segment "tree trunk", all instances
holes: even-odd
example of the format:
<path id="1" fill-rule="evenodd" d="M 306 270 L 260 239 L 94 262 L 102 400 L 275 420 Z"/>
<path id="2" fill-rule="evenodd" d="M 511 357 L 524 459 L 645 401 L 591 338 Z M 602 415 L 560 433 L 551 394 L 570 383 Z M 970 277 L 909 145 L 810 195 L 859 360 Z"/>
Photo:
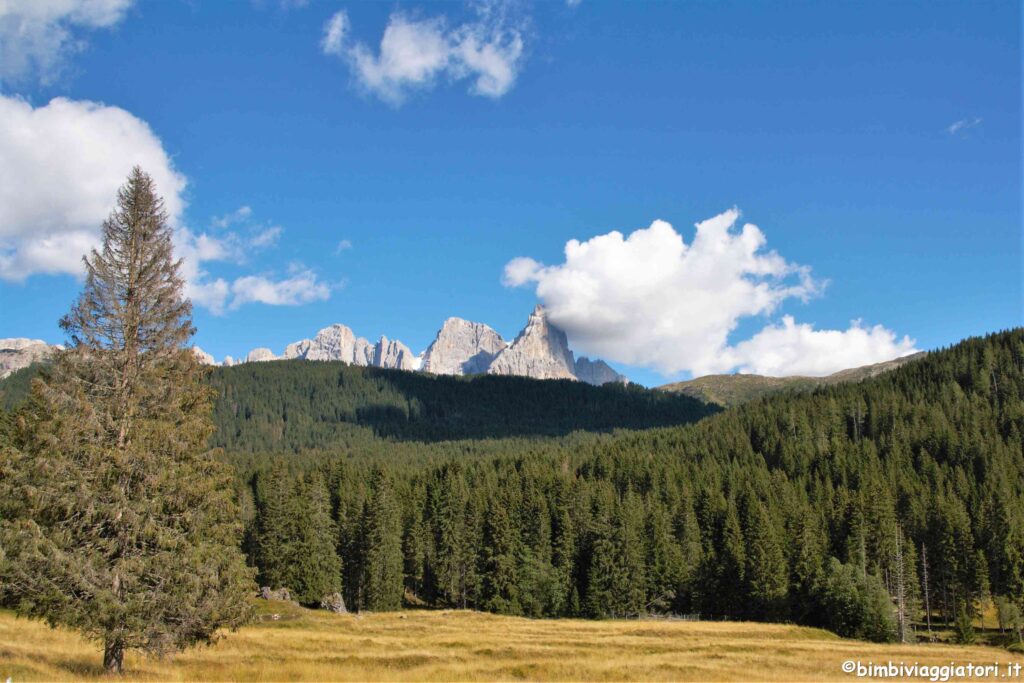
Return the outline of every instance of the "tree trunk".
<path id="1" fill-rule="evenodd" d="M 104 650 L 103 665 L 106 673 L 111 674 L 118 675 L 122 673 L 124 649 L 122 642 L 118 640 L 114 640 L 105 642 Z"/>

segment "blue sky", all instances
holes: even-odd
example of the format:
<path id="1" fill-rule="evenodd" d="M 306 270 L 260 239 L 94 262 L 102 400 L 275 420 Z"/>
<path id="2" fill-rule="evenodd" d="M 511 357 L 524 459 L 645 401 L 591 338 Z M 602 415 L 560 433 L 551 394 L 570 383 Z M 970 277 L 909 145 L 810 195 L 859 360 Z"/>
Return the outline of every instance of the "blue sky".
<path id="1" fill-rule="evenodd" d="M 1019 3 L 498 3 L 215 2 L 99 0 L 110 5 L 100 14 L 39 17 L 17 2 L 0 19 L 0 93 L 10 115 L 0 117 L 0 185 L 31 173 L 32 185 L 1 196 L 0 257 L 0 335 L 61 340 L 57 323 L 80 287 L 71 267 L 87 240 L 103 173 L 115 174 L 131 157 L 165 166 L 178 183 L 175 222 L 210 259 L 197 261 L 195 278 L 227 287 L 217 304 L 196 306 L 197 343 L 218 358 L 266 345 L 276 351 L 337 321 L 372 339 L 384 333 L 421 352 L 448 315 L 486 322 L 511 339 L 539 298 L 548 305 L 578 347 L 606 356 L 635 380 L 652 384 L 711 371 L 820 372 L 1021 324 L 1021 19 Z M 714 239 L 708 223 L 704 255 L 686 265 L 670 257 L 678 239 L 693 246 L 695 225 L 737 207 L 737 224 Z M 646 230 L 627 242 L 599 239 L 574 261 L 566 262 L 565 243 L 646 228 L 665 220 L 674 230 Z M 24 120 L 43 139 L 82 135 L 39 151 L 17 142 Z M 738 237 L 747 222 L 757 225 L 765 244 L 743 250 Z M 40 38 L 30 45 L 16 42 L 15 28 L 30 25 Z M 507 263 L 528 256 L 532 268 L 510 278 Z M 340 11 L 343 32 L 325 43 L 325 29 Z"/>

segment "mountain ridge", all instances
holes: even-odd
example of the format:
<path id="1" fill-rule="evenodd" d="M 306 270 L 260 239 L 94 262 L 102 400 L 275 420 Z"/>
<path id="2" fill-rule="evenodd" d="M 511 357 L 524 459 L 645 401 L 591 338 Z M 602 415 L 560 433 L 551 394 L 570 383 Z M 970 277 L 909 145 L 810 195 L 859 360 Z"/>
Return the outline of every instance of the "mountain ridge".
<path id="1" fill-rule="evenodd" d="M 612 382 L 629 383 L 628 378 L 615 370 L 602 360 L 582 357 L 577 361 L 569 347 L 566 333 L 549 321 L 545 309 L 537 304 L 523 329 L 510 344 L 488 325 L 455 317 L 447 318 L 426 350 L 417 356 L 402 342 L 382 336 L 376 345 L 357 335 L 348 327 L 338 322 L 322 329 L 312 338 L 289 343 L 280 356 L 264 346 L 253 349 L 239 362 L 260 362 L 297 359 L 344 362 L 356 366 L 415 371 L 444 375 L 498 374 L 544 379 L 569 379 L 596 385 Z M 229 355 L 220 365 L 207 353 L 194 346 L 199 361 L 207 364 L 228 366 L 236 364 Z"/>
<path id="2" fill-rule="evenodd" d="M 841 383 L 862 381 L 891 371 L 911 361 L 926 357 L 928 351 L 923 351 L 883 362 L 841 370 L 823 377 L 803 376 L 798 375 L 778 377 L 750 374 L 707 375 L 689 380 L 661 385 L 653 389 L 682 394 L 724 407 L 732 407 L 767 396 L 789 390 L 809 390 L 822 386 L 828 386 Z"/>

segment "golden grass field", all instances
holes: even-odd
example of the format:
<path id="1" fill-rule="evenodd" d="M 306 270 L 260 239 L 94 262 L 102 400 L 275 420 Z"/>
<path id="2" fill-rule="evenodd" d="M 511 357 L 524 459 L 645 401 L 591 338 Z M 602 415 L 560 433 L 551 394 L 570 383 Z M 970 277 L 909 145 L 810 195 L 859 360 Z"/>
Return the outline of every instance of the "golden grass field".
<path id="1" fill-rule="evenodd" d="M 856 680 L 840 668 L 844 660 L 915 662 L 925 664 L 1023 662 L 1024 658 L 998 648 L 943 645 L 881 645 L 841 639 L 825 631 L 794 626 L 727 622 L 531 620 L 464 611 L 412 611 L 354 616 L 306 610 L 283 603 L 262 603 L 259 622 L 225 636 L 213 646 L 196 648 L 162 661 L 130 653 L 126 658 L 124 680 L 171 681 L 326 681 L 575 680 L 598 681 L 629 680 Z M 0 612 L 0 681 L 57 681 L 103 679 L 98 646 L 70 633 Z"/>

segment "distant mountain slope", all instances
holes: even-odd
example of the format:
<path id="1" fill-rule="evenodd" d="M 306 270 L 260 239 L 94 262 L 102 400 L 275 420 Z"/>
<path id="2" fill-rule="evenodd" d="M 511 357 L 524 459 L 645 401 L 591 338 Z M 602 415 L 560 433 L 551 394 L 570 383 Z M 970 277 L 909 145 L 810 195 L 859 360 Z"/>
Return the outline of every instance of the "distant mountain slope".
<path id="1" fill-rule="evenodd" d="M 218 394 L 213 415 L 218 429 L 211 443 L 234 452 L 296 451 L 304 449 L 340 447 L 371 430 L 374 436 L 403 440 L 435 441 L 461 439 L 564 435 L 578 430 L 596 431 L 678 425 L 696 421 L 720 410 L 690 397 L 614 383 L 599 387 L 572 380 L 557 381 L 508 376 L 483 375 L 460 377 L 351 366 L 340 362 L 307 362 L 295 360 L 270 363 L 250 363 L 211 371 L 210 382 Z"/>
<path id="2" fill-rule="evenodd" d="M 658 386 L 658 390 L 686 395 L 708 403 L 731 407 L 769 395 L 789 390 L 799 391 L 846 382 L 856 382 L 883 374 L 914 360 L 925 357 L 925 351 L 900 358 L 871 365 L 848 369 L 823 377 L 792 376 L 788 377 L 772 377 L 750 374 L 709 375 L 686 381 Z"/>
<path id="3" fill-rule="evenodd" d="M 601 387 L 574 380 L 542 380 L 513 376 L 481 375 L 462 377 L 358 366 L 338 361 L 309 361 L 296 359 L 267 363 L 253 363 L 211 368 L 208 381 L 218 394 L 214 407 L 215 432 L 210 445 L 241 453 L 289 452 L 315 448 L 338 449 L 380 438 L 425 442 L 510 437 L 558 436 L 577 431 L 604 431 L 680 425 L 696 421 L 721 409 L 692 398 L 614 382 Z M 45 364 L 36 363 L 0 380 L 0 408 L 11 410 L 27 396 L 32 379 L 45 369 Z"/>

